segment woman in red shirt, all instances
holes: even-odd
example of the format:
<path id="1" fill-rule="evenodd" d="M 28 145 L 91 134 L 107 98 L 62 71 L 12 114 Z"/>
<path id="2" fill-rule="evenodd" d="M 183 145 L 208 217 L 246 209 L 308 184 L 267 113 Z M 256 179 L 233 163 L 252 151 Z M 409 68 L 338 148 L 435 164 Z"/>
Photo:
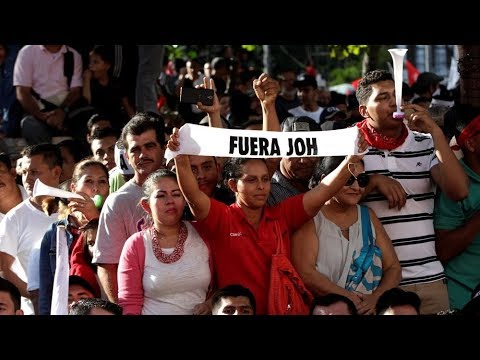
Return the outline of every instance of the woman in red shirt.
<path id="1" fill-rule="evenodd" d="M 265 160 L 256 158 L 232 158 L 224 166 L 224 180 L 228 186 L 236 195 L 236 202 L 228 206 L 209 197 L 201 191 L 191 169 L 188 155 L 176 155 L 175 160 L 176 172 L 179 185 L 191 210 L 197 221 L 194 225 L 204 239 L 210 243 L 213 256 L 217 287 L 222 287 L 234 283 L 243 285 L 252 291 L 257 301 L 257 315 L 267 314 L 269 280 L 271 257 L 276 251 L 278 237 L 283 236 L 284 252 L 290 257 L 290 235 L 303 224 L 316 215 L 325 202 L 341 189 L 351 175 L 347 167 L 349 163 L 358 163 L 363 155 L 348 156 L 335 171 L 330 174 L 315 188 L 305 193 L 287 199 L 270 208 L 266 203 L 270 190 L 270 177 Z M 175 128 L 167 145 L 170 150 L 177 151 L 179 147 L 178 129 Z M 359 142 L 359 152 L 363 152 L 367 146 L 362 136 Z"/>

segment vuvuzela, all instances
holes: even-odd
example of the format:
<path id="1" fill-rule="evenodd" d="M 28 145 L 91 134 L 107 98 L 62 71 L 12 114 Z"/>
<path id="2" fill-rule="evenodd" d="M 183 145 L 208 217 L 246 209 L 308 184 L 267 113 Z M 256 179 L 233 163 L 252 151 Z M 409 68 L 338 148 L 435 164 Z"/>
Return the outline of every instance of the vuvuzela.
<path id="1" fill-rule="evenodd" d="M 403 69 L 404 57 L 408 49 L 403 49 L 398 48 L 394 49 L 388 49 L 393 59 L 394 79 L 395 86 L 396 100 L 397 111 L 393 113 L 393 117 L 397 119 L 403 119 L 405 116 L 404 112 L 400 112 L 400 108 L 402 101 L 402 96 L 403 74 Z"/>

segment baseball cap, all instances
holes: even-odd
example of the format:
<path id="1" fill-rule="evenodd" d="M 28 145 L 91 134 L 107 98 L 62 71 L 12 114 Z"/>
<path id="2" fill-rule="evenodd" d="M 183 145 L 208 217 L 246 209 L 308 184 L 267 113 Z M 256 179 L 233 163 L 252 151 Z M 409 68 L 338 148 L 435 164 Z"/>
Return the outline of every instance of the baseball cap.
<path id="1" fill-rule="evenodd" d="M 320 125 L 313 120 L 310 117 L 304 116 L 297 117 L 293 116 L 284 119 L 284 120 L 281 124 L 282 133 L 283 132 L 309 131 L 321 131 Z"/>
<path id="2" fill-rule="evenodd" d="M 325 121 L 330 120 L 337 114 L 342 116 L 342 120 L 346 118 L 346 116 L 345 112 L 342 111 L 336 107 L 328 107 L 323 110 L 320 116 L 320 123 L 322 123 Z"/>
<path id="3" fill-rule="evenodd" d="M 294 82 L 294 86 L 298 88 L 302 88 L 304 87 L 311 86 L 315 89 L 319 88 L 316 80 L 313 76 L 303 73 L 299 75 L 298 74 L 296 81 Z"/>

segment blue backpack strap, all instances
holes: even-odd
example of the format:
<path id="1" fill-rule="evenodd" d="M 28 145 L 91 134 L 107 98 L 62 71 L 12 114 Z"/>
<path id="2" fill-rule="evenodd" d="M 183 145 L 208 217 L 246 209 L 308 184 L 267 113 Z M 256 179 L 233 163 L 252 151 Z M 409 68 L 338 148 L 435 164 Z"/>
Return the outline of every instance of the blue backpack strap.
<path id="1" fill-rule="evenodd" d="M 373 236 L 369 212 L 369 208 L 366 206 L 361 205 L 361 218 L 362 228 L 363 246 L 373 245 Z"/>
<path id="2" fill-rule="evenodd" d="M 358 286 L 361 282 L 366 290 L 373 290 L 378 286 L 382 272 L 382 269 L 373 263 L 375 255 L 381 258 L 381 251 L 374 243 L 373 235 L 369 212 L 369 208 L 365 206 L 361 206 L 361 217 L 362 231 L 363 245 L 356 259 L 354 251 L 354 260 L 352 263 L 350 270 L 355 273 L 347 275 L 346 285 L 347 283 L 346 289 L 350 291 L 357 289 L 357 284 Z M 373 283 L 365 278 L 365 274 L 369 271 L 370 268 L 373 275 L 379 279 L 373 279 Z"/>

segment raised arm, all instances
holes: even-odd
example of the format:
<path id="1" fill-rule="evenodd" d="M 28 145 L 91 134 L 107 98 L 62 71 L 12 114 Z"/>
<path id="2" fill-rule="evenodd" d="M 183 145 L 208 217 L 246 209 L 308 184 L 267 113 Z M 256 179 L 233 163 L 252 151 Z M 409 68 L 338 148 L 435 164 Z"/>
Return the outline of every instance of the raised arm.
<path id="1" fill-rule="evenodd" d="M 348 168 L 350 164 L 360 162 L 364 155 L 349 155 L 343 160 L 337 168 L 326 176 L 317 186 L 305 193 L 303 200 L 304 209 L 308 215 L 312 217 L 315 216 L 325 203 L 327 201 L 335 195 L 345 184 L 351 175 L 351 174 Z M 359 133 L 358 151 L 361 153 L 367 149 L 368 145 L 360 131 Z"/>
<path id="2" fill-rule="evenodd" d="M 469 181 L 467 176 L 460 163 L 451 149 L 441 129 L 435 122 L 424 108 L 413 104 L 408 104 L 403 107 L 405 109 L 412 109 L 415 111 L 409 120 L 409 127 L 413 130 L 417 130 L 422 132 L 431 134 L 434 142 L 436 155 L 438 159 L 438 164 L 433 166 L 430 172 L 435 182 L 450 199 L 457 201 L 462 200 L 468 196 L 468 191 Z"/>
<path id="3" fill-rule="evenodd" d="M 191 167 L 188 155 L 177 155 L 174 160 L 175 162 L 175 169 L 179 186 L 196 220 L 202 220 L 206 218 L 210 210 L 210 198 L 199 188 L 197 180 L 191 169 Z M 173 151 L 178 151 L 180 145 L 178 137 L 178 129 L 174 127 L 173 132 L 167 145 L 168 148 Z"/>
<path id="4" fill-rule="evenodd" d="M 276 112 L 275 105 L 275 100 L 280 90 L 280 87 L 277 81 L 265 73 L 262 73 L 258 79 L 253 80 L 253 87 L 255 91 L 256 96 L 260 101 L 262 107 L 263 119 L 263 125 L 262 130 L 267 131 L 281 131 L 280 126 L 279 120 Z"/>
<path id="5" fill-rule="evenodd" d="M 281 131 L 281 129 L 275 106 L 275 100 L 280 90 L 279 83 L 263 72 L 259 77 L 253 81 L 253 86 L 256 95 L 260 102 L 262 108 L 263 120 L 262 131 Z M 281 158 L 267 158 L 266 161 L 271 177 L 278 167 L 281 160 Z"/>
<path id="6" fill-rule="evenodd" d="M 205 77 L 203 79 L 204 84 L 195 86 L 207 89 L 214 89 L 214 96 L 213 105 L 209 106 L 208 105 L 204 105 L 200 102 L 197 104 L 198 109 L 202 111 L 207 113 L 210 128 L 211 127 L 224 128 L 223 123 L 221 119 L 220 110 L 220 105 L 216 91 L 215 85 L 213 79 Z"/>

